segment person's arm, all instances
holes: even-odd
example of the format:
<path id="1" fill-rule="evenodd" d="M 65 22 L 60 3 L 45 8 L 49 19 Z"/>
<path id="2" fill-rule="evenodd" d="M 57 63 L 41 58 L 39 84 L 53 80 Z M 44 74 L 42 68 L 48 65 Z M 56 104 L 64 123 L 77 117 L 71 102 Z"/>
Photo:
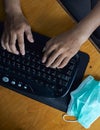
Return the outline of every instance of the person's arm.
<path id="1" fill-rule="evenodd" d="M 47 43 L 43 50 L 44 54 L 42 60 L 43 63 L 45 63 L 47 67 L 56 68 L 63 68 L 69 61 L 78 51 L 79 50 L 81 45 L 87 40 L 96 28 L 100 26 L 100 0 L 99 0 L 97 4 L 94 8 L 83 20 L 78 23 L 76 27 L 69 31 L 59 35 L 54 38 L 53 38 L 47 42 Z"/>
<path id="2" fill-rule="evenodd" d="M 89 14 L 90 15 L 88 15 L 78 24 L 78 28 L 84 31 L 85 31 L 86 35 L 90 36 L 93 32 L 93 30 L 94 32 L 96 28 L 100 26 L 100 0 L 98 0 L 98 2 L 94 8 Z"/>
<path id="3" fill-rule="evenodd" d="M 31 42 L 33 42 L 34 41 L 32 36 L 31 29 L 27 21 L 22 12 L 20 5 L 20 0 L 4 0 L 4 9 L 5 7 L 6 18 L 4 26 L 4 30 L 1 40 L 1 44 L 3 48 L 8 50 L 8 51 L 12 53 L 17 54 L 21 53 L 23 56 L 25 53 L 24 37 L 24 32 L 26 35 L 27 39 Z M 18 40 L 19 51 L 17 50 L 16 45 L 16 40 Z"/>
<path id="4" fill-rule="evenodd" d="M 10 14 L 8 15 L 12 14 L 11 15 L 15 13 L 22 13 L 22 11 L 20 5 L 20 0 L 4 0 L 4 6 L 6 14 Z"/>

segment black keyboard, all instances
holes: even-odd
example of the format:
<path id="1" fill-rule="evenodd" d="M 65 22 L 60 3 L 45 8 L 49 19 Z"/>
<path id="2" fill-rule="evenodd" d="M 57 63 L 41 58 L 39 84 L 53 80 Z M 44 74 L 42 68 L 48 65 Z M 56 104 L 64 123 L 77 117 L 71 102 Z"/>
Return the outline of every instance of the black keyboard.
<path id="1" fill-rule="evenodd" d="M 71 87 L 73 82 L 74 82 L 77 72 L 78 68 L 78 64 L 80 59 L 79 55 L 77 54 L 73 57 L 67 65 L 67 66 L 62 69 L 53 69 L 45 67 L 45 65 L 41 62 L 42 56 L 42 50 L 44 45 L 48 39 L 49 38 L 46 39 L 46 37 L 36 33 L 34 34 L 35 42 L 34 44 L 30 43 L 26 40 L 25 39 L 26 52 L 25 56 L 19 55 L 15 55 L 4 50 L 0 47 L 0 83 L 1 85 L 16 91 L 20 93 L 22 93 L 26 95 L 29 94 L 38 95 L 44 97 L 54 98 L 58 97 L 62 97 L 66 95 Z M 44 37 L 46 40 L 43 40 L 43 37 Z"/>

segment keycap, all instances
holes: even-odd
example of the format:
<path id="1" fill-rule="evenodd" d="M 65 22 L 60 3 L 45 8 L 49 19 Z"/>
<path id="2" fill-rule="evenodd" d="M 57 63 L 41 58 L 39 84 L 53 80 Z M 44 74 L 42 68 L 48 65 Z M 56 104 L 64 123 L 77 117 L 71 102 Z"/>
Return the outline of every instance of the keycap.
<path id="1" fill-rule="evenodd" d="M 8 81 L 9 83 L 9 78 L 5 76 L 2 78 L 2 81 L 7 83 Z"/>

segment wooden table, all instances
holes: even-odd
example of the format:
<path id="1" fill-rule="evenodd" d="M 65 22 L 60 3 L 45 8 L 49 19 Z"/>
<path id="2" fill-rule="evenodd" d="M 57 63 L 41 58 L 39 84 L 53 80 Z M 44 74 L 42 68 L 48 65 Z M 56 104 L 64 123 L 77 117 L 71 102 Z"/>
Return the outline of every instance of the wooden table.
<path id="1" fill-rule="evenodd" d="M 66 123 L 62 120 L 62 116 L 64 113 L 60 111 L 48 106 L 36 101 L 19 94 L 0 86 L 0 130 L 52 130 L 86 130 L 78 123 Z M 29 22 L 33 30 L 46 35 L 49 36 L 54 36 L 72 28 L 75 24 L 65 11 L 63 10 L 56 0 L 21 0 L 22 6 L 23 11 Z M 88 76 L 89 75 L 93 75 L 96 79 L 100 80 L 100 55 L 94 47 L 88 40 L 81 48 L 81 50 L 89 54 L 90 56 L 90 61 L 86 70 L 84 77 Z M 98 130 L 100 127 L 100 119 L 97 119 L 94 124 L 88 129 L 91 130 Z M 2 1 L 0 1 L 0 19 L 4 21 L 4 11 L 2 7 Z"/>

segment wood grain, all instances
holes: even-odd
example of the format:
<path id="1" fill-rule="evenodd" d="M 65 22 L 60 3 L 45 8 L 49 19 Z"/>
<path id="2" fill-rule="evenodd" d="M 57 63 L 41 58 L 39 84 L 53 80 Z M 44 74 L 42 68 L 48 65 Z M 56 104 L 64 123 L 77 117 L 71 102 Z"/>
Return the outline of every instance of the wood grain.
<path id="1" fill-rule="evenodd" d="M 1 85 L 0 90 L 0 130 L 52 130 L 86 130 L 78 123 L 66 123 L 62 120 L 62 116 L 64 113 L 48 106 L 31 99 L 19 94 L 5 88 L 4 89 Z M 24 14 L 27 18 L 31 26 L 34 31 L 39 32 L 48 36 L 54 36 L 72 28 L 75 24 L 70 17 L 61 7 L 57 2 L 56 0 L 25 0 L 21 0 L 21 3 Z M 85 77 L 88 75 L 93 75 L 96 79 L 100 80 L 100 55 L 94 47 L 88 40 L 81 48 L 81 50 L 89 54 L 90 58 L 90 60 L 84 76 Z M 98 130 L 99 127 L 100 129 L 100 119 L 97 119 L 94 124 L 88 129 L 91 130 Z M 4 20 L 4 11 L 2 1 L 0 1 L 0 20 Z"/>

